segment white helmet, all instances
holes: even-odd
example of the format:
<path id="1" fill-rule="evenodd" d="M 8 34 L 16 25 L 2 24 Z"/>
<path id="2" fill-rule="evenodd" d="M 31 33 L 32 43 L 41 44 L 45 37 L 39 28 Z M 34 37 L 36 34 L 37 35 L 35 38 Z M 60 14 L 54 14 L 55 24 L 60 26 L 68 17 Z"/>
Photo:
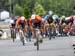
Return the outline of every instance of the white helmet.
<path id="1" fill-rule="evenodd" d="M 53 14 L 53 11 L 50 11 L 48 12 L 50 16 L 51 15 Z"/>
<path id="2" fill-rule="evenodd" d="M 34 14 L 30 17 L 33 19 L 35 19 L 36 15 Z"/>
<path id="3" fill-rule="evenodd" d="M 54 15 L 52 16 L 54 20 L 57 19 L 59 19 L 58 15 Z"/>
<path id="4" fill-rule="evenodd" d="M 21 20 L 24 20 L 26 18 L 23 16 L 22 15 Z"/>
<path id="5" fill-rule="evenodd" d="M 13 24 L 14 22 L 14 20 L 11 20 L 10 23 Z"/>

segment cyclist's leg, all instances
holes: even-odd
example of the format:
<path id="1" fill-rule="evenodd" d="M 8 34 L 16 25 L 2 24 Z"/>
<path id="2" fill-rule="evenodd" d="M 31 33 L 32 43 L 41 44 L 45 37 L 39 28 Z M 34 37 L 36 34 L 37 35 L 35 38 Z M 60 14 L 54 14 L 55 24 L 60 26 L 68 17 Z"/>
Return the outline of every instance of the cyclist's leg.
<path id="1" fill-rule="evenodd" d="M 25 42 L 26 44 L 27 42 L 27 30 L 25 26 L 23 30 L 23 34 Z"/>
<path id="2" fill-rule="evenodd" d="M 43 38 L 41 34 L 41 28 L 39 28 L 39 34 L 38 32 L 39 37 L 38 37 L 41 44 L 43 42 Z"/>
<path id="3" fill-rule="evenodd" d="M 51 40 L 52 36 L 52 34 L 50 30 L 49 32 L 49 40 Z"/>
<path id="4" fill-rule="evenodd" d="M 34 44 L 36 47 L 37 43 L 37 35 L 35 27 L 32 33 L 34 40 Z"/>
<path id="5" fill-rule="evenodd" d="M 31 30 L 28 35 L 29 39 L 30 42 L 31 40 Z"/>

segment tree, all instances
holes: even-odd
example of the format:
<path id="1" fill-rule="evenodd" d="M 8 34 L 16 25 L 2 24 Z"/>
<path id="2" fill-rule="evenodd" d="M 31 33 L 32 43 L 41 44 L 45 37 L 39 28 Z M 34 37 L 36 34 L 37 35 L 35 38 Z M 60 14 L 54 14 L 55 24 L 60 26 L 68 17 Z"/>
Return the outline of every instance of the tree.
<path id="1" fill-rule="evenodd" d="M 16 5 L 14 11 L 15 9 L 15 13 L 13 14 L 23 16 L 24 14 L 24 9 L 17 4 Z"/>
<path id="2" fill-rule="evenodd" d="M 9 11 L 9 0 L 0 0 L 0 9 L 4 10 L 4 9 L 8 11 Z"/>
<path id="3" fill-rule="evenodd" d="M 4 9 L 10 11 L 9 7 L 10 8 L 10 6 L 11 6 L 11 11 L 13 13 L 14 9 L 13 7 L 15 7 L 16 4 L 18 4 L 22 9 L 24 9 L 25 12 L 24 13 L 25 16 L 28 13 L 29 15 L 31 15 L 33 11 L 33 10 L 35 7 L 38 7 L 37 5 L 38 5 L 38 4 L 35 6 L 36 2 L 39 3 L 41 6 L 39 6 L 39 7 L 42 7 L 43 9 L 42 11 L 40 11 L 41 13 L 44 10 L 46 14 L 46 12 L 48 12 L 49 10 L 53 11 L 55 14 L 58 14 L 58 15 L 66 15 L 66 16 L 74 15 L 75 14 L 75 0 L 0 0 L 0 9 L 2 9 L 2 10 Z M 11 5 L 9 1 L 11 1 Z M 39 11 L 39 9 L 36 10 Z M 25 10 L 27 10 L 27 12 Z M 27 17 L 29 17 L 28 15 Z M 34 11 L 35 12 L 35 10 Z M 28 10 L 27 9 L 28 9 Z M 39 13 L 39 12 L 38 13 Z M 26 13 L 26 14 L 25 14 Z M 44 14 L 44 13 L 43 13 Z M 40 14 L 39 14 L 40 15 Z M 42 14 L 41 14 L 42 15 Z"/>
<path id="4" fill-rule="evenodd" d="M 46 13 L 46 12 L 42 5 L 40 4 L 36 4 L 34 8 L 33 13 L 37 14 L 38 15 L 43 17 Z"/>
<path id="5" fill-rule="evenodd" d="M 29 8 L 26 6 L 24 6 L 24 16 L 28 19 L 30 16 Z"/>

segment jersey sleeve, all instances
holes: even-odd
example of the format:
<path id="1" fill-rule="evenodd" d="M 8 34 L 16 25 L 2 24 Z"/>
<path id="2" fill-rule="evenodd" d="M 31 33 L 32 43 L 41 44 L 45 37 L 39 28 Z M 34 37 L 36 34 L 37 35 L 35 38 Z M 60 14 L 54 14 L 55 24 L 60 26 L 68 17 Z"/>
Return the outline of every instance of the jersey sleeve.
<path id="1" fill-rule="evenodd" d="M 30 18 L 29 23 L 30 27 L 32 24 L 32 19 Z"/>
<path id="2" fill-rule="evenodd" d="M 20 25 L 19 24 L 21 20 L 19 19 L 21 18 L 17 19 L 16 24 L 16 25 Z"/>
<path id="3" fill-rule="evenodd" d="M 27 19 L 26 20 L 25 18 L 24 23 L 27 24 Z"/>
<path id="4" fill-rule="evenodd" d="M 37 21 L 38 22 L 42 22 L 42 18 L 39 16 L 36 17 Z"/>
<path id="5" fill-rule="evenodd" d="M 49 15 L 46 15 L 44 18 L 45 21 L 47 21 L 49 17 Z"/>

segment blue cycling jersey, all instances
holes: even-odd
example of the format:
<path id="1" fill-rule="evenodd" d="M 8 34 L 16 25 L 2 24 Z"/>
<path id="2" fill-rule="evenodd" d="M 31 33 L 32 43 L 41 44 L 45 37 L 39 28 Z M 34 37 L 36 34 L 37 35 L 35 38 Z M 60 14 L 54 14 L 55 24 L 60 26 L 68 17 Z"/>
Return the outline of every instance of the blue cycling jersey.
<path id="1" fill-rule="evenodd" d="M 44 17 L 44 21 L 47 21 L 49 19 L 49 15 L 47 15 Z"/>
<path id="2" fill-rule="evenodd" d="M 52 15 L 47 15 L 44 17 L 44 21 L 46 21 L 50 18 L 48 17 L 52 17 Z"/>

